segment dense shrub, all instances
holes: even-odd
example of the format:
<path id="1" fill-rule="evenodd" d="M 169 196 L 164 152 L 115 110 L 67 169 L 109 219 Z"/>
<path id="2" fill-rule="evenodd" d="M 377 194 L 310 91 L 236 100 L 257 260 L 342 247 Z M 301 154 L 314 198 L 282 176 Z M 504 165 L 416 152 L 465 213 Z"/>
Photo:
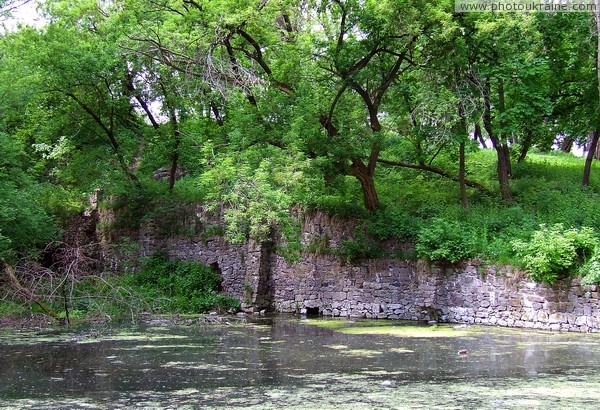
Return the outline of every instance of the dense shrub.
<path id="1" fill-rule="evenodd" d="M 157 309 L 174 313 L 203 313 L 215 308 L 239 308 L 239 302 L 233 298 L 218 293 L 220 289 L 221 278 L 219 274 L 210 268 L 199 263 L 174 259 L 169 259 L 167 255 L 160 253 L 148 259 L 140 273 L 132 277 L 132 285 L 139 287 L 148 298 L 157 301 Z"/>
<path id="2" fill-rule="evenodd" d="M 367 227 L 369 234 L 378 239 L 383 240 L 390 238 L 394 238 L 402 241 L 413 242 L 416 238 L 419 227 L 421 222 L 420 218 L 413 217 L 408 212 L 398 209 L 389 207 L 379 209 L 371 215 L 367 223 Z"/>
<path id="3" fill-rule="evenodd" d="M 418 256 L 433 261 L 438 261 L 454 263 L 475 257 L 478 254 L 480 243 L 477 233 L 470 227 L 461 225 L 458 221 L 439 218 L 433 218 L 428 222 L 428 226 L 422 227 L 419 231 L 415 248 Z"/>
<path id="4" fill-rule="evenodd" d="M 333 253 L 343 259 L 349 262 L 355 261 L 363 259 L 376 258 L 382 254 L 379 244 L 371 239 L 366 237 L 360 229 L 358 229 L 353 233 L 354 239 L 343 239 L 339 247 L 333 250 Z"/>
<path id="5" fill-rule="evenodd" d="M 598 249 L 590 260 L 586 263 L 579 269 L 579 273 L 582 277 L 581 283 L 585 285 L 596 284 L 600 284 L 600 255 L 598 255 Z"/>
<path id="6" fill-rule="evenodd" d="M 542 224 L 539 229 L 533 233 L 532 237 L 529 241 L 515 240 L 513 246 L 516 253 L 521 259 L 533 279 L 538 282 L 553 284 L 559 279 L 564 278 L 577 273 L 577 269 L 587 262 L 592 256 L 596 248 L 596 238 L 593 230 L 587 227 L 579 228 L 566 228 L 561 224 L 556 224 L 549 226 Z"/>
<path id="7" fill-rule="evenodd" d="M 21 257 L 36 257 L 46 244 L 58 236 L 59 230 L 51 217 L 33 197 L 29 189 L 18 189 L 10 184 L 0 180 L 0 256 L 12 262 Z"/>

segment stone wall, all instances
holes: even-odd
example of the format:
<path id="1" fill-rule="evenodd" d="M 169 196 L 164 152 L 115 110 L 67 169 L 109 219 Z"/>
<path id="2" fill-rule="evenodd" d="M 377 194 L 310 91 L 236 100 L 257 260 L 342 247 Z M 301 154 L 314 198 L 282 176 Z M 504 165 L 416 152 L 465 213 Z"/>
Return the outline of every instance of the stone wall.
<path id="1" fill-rule="evenodd" d="M 343 239 L 351 238 L 356 227 L 352 221 L 337 219 L 318 212 L 303 217 L 302 243 L 309 250 L 315 243 L 319 244 L 315 253 L 304 253 L 298 261 L 291 263 L 275 252 L 281 241 L 274 239 L 272 243 L 259 243 L 252 241 L 242 244 L 230 244 L 216 233 L 211 235 L 210 230 L 222 223 L 218 215 L 209 216 L 201 207 L 194 207 L 181 214 L 180 222 L 186 234 L 176 233 L 165 234 L 159 223 L 148 222 L 131 237 L 139 246 L 139 255 L 150 255 L 160 250 L 180 258 L 200 261 L 218 270 L 223 277 L 223 287 L 226 293 L 240 299 L 247 308 L 256 310 L 268 307 L 280 312 L 315 313 L 331 316 L 395 319 L 426 320 L 570 331 L 598 331 L 600 327 L 600 301 L 598 288 L 594 286 L 580 286 L 577 281 L 560 283 L 553 287 L 533 283 L 524 273 L 513 269 L 478 265 L 476 261 L 458 266 L 431 266 L 424 262 L 407 261 L 399 259 L 374 259 L 351 263 L 334 256 L 330 251 L 339 246 Z M 389 252 L 398 250 L 401 245 L 390 243 L 384 245 Z"/>
<path id="2" fill-rule="evenodd" d="M 273 299 L 274 308 L 281 312 L 306 312 L 312 308 L 324 315 L 350 317 L 394 319 L 425 320 L 568 331 L 597 331 L 600 327 L 600 305 L 598 288 L 594 286 L 579 286 L 576 281 L 570 284 L 563 282 L 553 288 L 534 283 L 519 271 L 477 266 L 472 263 L 454 267 L 429 266 L 425 264 L 391 259 L 365 261 L 360 264 L 346 265 L 331 257 L 314 256 L 305 258 L 301 263 L 291 264 L 278 257 L 274 258 Z"/>

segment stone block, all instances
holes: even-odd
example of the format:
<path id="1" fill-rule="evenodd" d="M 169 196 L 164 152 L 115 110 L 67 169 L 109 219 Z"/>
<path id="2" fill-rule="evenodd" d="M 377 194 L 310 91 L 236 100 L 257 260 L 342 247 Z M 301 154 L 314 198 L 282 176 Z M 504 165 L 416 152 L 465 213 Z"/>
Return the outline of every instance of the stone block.
<path id="1" fill-rule="evenodd" d="M 307 308 L 316 308 L 321 306 L 321 302 L 318 300 L 310 299 L 312 300 L 308 300 L 304 301 L 304 306 Z"/>
<path id="2" fill-rule="evenodd" d="M 544 323 L 548 321 L 548 314 L 544 311 L 541 310 L 537 312 L 537 322 L 544 322 Z"/>
<path id="3" fill-rule="evenodd" d="M 550 314 L 548 318 L 548 322 L 552 324 L 559 323 L 567 323 L 567 319 L 564 313 L 557 312 L 559 313 L 554 313 Z"/>
<path id="4" fill-rule="evenodd" d="M 334 292 L 333 295 L 333 300 L 336 301 L 343 301 L 347 299 L 347 293 L 345 292 Z"/>
<path id="5" fill-rule="evenodd" d="M 370 310 L 374 313 L 378 313 L 382 312 L 381 305 L 379 304 L 372 304 Z"/>

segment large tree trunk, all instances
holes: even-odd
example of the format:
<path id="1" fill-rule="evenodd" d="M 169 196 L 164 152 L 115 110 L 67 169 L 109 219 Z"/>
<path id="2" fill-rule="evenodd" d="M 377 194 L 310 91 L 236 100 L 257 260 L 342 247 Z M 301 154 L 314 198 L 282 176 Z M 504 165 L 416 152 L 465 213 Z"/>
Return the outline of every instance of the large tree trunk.
<path id="1" fill-rule="evenodd" d="M 364 204 L 368 211 L 373 212 L 378 208 L 379 201 L 374 182 L 373 174 L 367 166 L 359 159 L 353 159 L 350 168 L 350 173 L 359 180 L 363 194 Z"/>
<path id="2" fill-rule="evenodd" d="M 597 146 L 599 145 L 593 143 L 595 136 L 595 131 L 591 131 L 588 135 L 585 147 L 587 148 L 584 150 L 588 152 L 591 151 L 593 152 L 593 159 L 600 160 L 600 146 Z M 600 124 L 600 119 L 599 117 L 598 123 Z M 595 145 L 595 149 L 591 149 L 594 147 Z"/>

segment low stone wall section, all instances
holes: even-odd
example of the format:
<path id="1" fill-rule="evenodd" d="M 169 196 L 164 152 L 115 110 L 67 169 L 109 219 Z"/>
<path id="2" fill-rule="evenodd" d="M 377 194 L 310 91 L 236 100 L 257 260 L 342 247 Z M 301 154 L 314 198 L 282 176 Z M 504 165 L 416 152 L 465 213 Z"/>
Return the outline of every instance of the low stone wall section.
<path id="1" fill-rule="evenodd" d="M 371 260 L 352 265 L 341 263 L 337 258 L 314 255 L 292 265 L 279 257 L 274 257 L 273 294 L 273 304 L 276 311 L 306 313 L 311 311 L 330 316 L 365 318 L 421 320 L 515 327 L 562 331 L 597 332 L 600 328 L 600 300 L 597 286 L 582 286 L 576 281 L 564 281 L 555 286 L 551 287 L 532 282 L 524 273 L 509 267 L 479 266 L 476 262 L 452 267 L 430 266 L 423 262 L 400 261 L 395 259 Z"/>

